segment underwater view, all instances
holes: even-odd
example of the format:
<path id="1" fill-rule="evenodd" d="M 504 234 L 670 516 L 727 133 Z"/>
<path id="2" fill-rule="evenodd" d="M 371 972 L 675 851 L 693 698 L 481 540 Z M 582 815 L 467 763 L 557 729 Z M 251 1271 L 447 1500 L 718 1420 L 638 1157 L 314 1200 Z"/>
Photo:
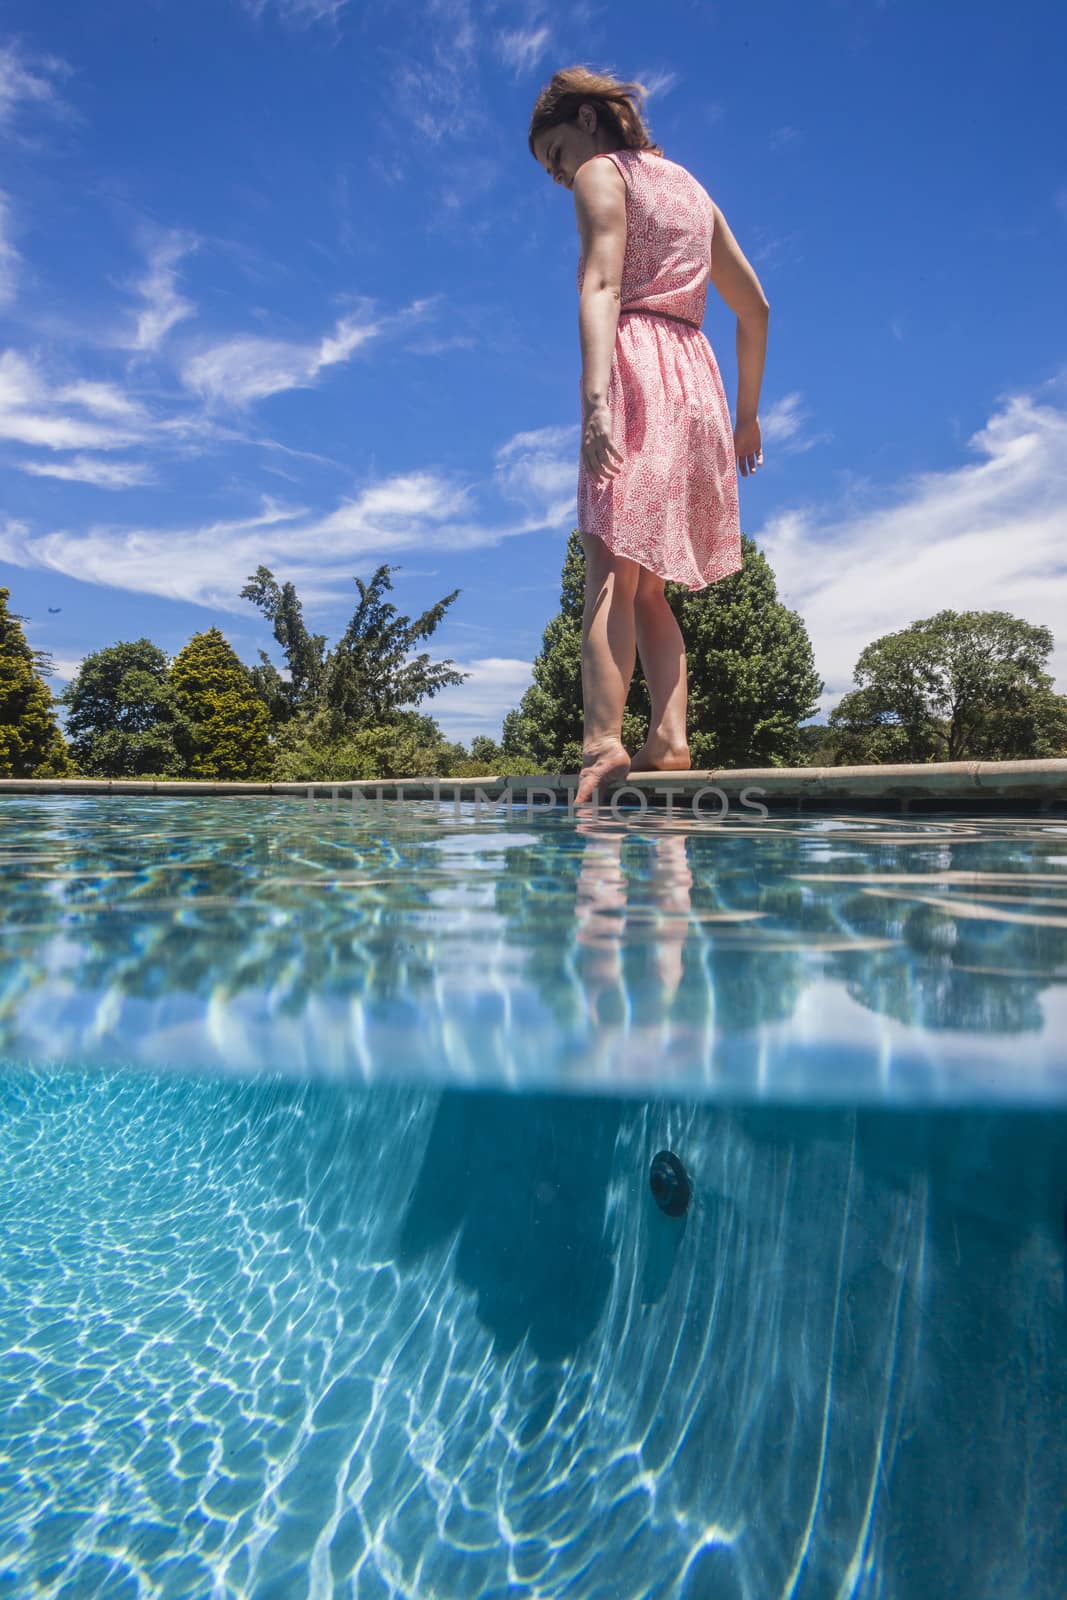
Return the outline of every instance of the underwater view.
<path id="1" fill-rule="evenodd" d="M 18 798 L 0 806 L 3 901 L 0 1072 L 0 1594 L 65 1596 L 647 1597 L 1058 1597 L 1067 1555 L 1067 1110 L 1063 1003 L 1067 961 L 1067 821 L 1014 818 L 634 819 L 397 803 L 376 818 L 294 800 Z"/>

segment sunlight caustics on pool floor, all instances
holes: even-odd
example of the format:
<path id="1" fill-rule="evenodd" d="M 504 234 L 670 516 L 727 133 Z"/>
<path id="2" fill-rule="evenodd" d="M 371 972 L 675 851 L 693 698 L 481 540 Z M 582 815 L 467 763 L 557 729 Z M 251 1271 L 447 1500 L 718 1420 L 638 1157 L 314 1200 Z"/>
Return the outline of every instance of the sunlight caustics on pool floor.
<path id="1" fill-rule="evenodd" d="M 6 1224 L 0 1243 L 0 1567 L 11 1594 L 444 1597 L 528 1595 L 573 1600 L 853 1595 L 919 1600 L 956 1592 L 982 1600 L 1059 1596 L 1067 1538 L 1067 1351 L 1061 1202 L 1067 1165 L 1067 1122 L 1062 1115 L 805 1110 L 305 1084 L 31 1069 L 4 1074 L 0 1195 Z M 666 1219 L 648 1192 L 648 1160 L 665 1145 L 684 1153 L 695 1191 L 685 1218 Z"/>

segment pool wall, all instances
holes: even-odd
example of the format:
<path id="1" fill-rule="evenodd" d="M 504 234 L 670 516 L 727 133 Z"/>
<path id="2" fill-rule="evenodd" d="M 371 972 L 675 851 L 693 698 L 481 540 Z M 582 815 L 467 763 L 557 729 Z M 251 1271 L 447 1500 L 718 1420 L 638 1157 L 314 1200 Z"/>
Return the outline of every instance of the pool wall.
<path id="1" fill-rule="evenodd" d="M 672 804 L 687 810 L 700 791 L 718 789 L 731 806 L 765 807 L 797 811 L 854 808 L 984 811 L 1014 807 L 1027 814 L 1067 813 L 1067 758 L 1026 761 L 931 763 L 837 767 L 718 769 L 695 772 L 639 774 L 615 789 L 630 791 L 630 804 L 641 794 L 649 804 L 667 804 L 667 790 L 677 792 Z M 479 795 L 498 802 L 508 795 L 537 804 L 565 801 L 577 789 L 577 773 L 457 779 L 412 776 L 404 779 L 302 783 L 234 783 L 169 780 L 49 779 L 0 779 L 0 798 L 5 794 L 260 795 L 347 797 L 473 801 Z M 705 795 L 703 811 L 713 809 L 714 801 Z"/>

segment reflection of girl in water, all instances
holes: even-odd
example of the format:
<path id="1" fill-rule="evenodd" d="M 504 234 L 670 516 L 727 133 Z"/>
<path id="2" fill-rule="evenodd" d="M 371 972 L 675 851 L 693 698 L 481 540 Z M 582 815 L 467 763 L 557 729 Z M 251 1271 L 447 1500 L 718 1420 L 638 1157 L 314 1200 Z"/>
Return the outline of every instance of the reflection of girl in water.
<path id="1" fill-rule="evenodd" d="M 643 1012 L 651 1025 L 667 1017 L 682 979 L 684 946 L 690 930 L 692 874 L 687 858 L 685 832 L 663 831 L 651 839 L 652 861 L 647 872 L 648 904 L 628 908 L 628 880 L 621 856 L 627 829 L 578 822 L 576 831 L 587 839 L 576 889 L 576 941 L 579 947 L 577 963 L 590 1020 L 598 1025 L 625 1024 L 631 1035 Z M 641 949 L 645 971 L 641 982 L 626 981 L 623 952 L 627 944 Z"/>

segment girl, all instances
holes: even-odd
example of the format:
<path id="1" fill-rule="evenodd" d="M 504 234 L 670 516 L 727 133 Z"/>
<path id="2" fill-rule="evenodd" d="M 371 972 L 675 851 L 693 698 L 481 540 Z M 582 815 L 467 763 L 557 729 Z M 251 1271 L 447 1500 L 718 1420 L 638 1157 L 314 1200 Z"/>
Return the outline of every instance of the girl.
<path id="1" fill-rule="evenodd" d="M 765 361 L 769 307 L 761 286 L 719 209 L 695 177 L 653 145 L 639 109 L 643 88 L 577 65 L 556 73 L 537 99 L 530 125 L 529 148 L 553 181 L 573 192 L 581 247 L 578 269 L 582 423 L 577 499 L 579 532 L 587 560 L 582 652 L 583 758 L 576 803 L 588 801 L 601 784 L 620 783 L 629 773 L 688 769 L 686 660 L 682 636 L 664 593 L 665 579 L 698 590 L 738 570 L 742 564 L 737 475 L 754 472 L 763 461 L 758 402 Z M 700 329 L 709 279 L 737 317 L 738 398 L 733 429 L 715 354 Z M 631 760 L 621 741 L 622 716 L 638 652 L 653 705 L 647 740 Z"/>

